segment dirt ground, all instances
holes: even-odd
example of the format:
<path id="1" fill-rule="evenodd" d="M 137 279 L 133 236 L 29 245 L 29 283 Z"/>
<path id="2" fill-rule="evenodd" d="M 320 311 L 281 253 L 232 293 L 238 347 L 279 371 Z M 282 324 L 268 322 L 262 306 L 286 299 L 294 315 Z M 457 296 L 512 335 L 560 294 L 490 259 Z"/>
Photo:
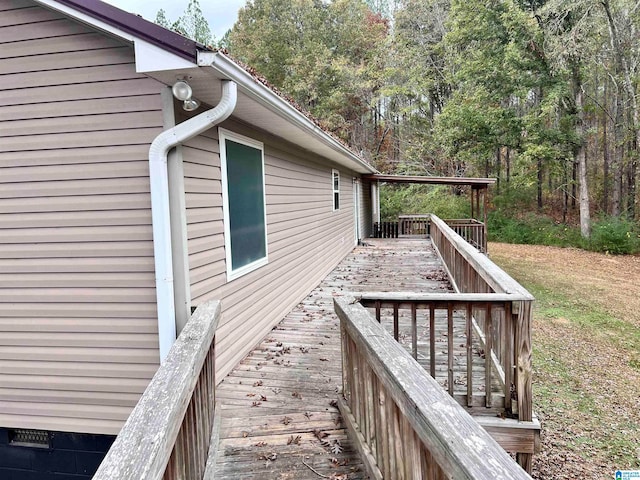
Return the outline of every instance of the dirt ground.
<path id="1" fill-rule="evenodd" d="M 537 297 L 533 328 L 534 358 L 534 408 L 542 424 L 542 451 L 534 457 L 533 477 L 540 479 L 614 479 L 615 469 L 640 470 L 640 256 L 614 256 L 573 249 L 539 246 L 500 244 L 489 245 L 490 257 Z"/>

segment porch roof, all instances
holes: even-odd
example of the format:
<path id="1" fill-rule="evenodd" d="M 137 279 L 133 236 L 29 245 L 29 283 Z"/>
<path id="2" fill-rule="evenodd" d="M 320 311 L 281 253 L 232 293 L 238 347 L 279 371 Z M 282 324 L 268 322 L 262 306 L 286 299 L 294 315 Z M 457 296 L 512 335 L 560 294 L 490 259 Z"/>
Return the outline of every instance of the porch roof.
<path id="1" fill-rule="evenodd" d="M 363 175 L 363 178 L 371 180 L 376 180 L 388 183 L 414 183 L 429 184 L 452 185 L 466 185 L 471 186 L 474 188 L 488 188 L 488 186 L 496 183 L 496 178 L 490 178 L 456 177 L 415 176 L 411 175 L 396 175 L 374 174 L 367 175 Z"/>

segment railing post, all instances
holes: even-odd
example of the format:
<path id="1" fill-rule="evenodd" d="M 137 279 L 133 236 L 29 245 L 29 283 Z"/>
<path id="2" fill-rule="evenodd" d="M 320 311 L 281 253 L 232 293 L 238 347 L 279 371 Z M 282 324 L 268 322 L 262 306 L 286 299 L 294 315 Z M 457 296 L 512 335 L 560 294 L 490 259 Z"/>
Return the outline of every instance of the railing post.
<path id="1" fill-rule="evenodd" d="M 518 399 L 518 416 L 520 421 L 532 421 L 532 355 L 531 332 L 531 301 L 521 301 L 519 302 L 518 320 L 516 324 L 516 329 L 515 348 L 517 357 L 516 380 L 516 384 Z M 518 453 L 518 461 L 525 470 L 531 471 L 532 455 Z"/>

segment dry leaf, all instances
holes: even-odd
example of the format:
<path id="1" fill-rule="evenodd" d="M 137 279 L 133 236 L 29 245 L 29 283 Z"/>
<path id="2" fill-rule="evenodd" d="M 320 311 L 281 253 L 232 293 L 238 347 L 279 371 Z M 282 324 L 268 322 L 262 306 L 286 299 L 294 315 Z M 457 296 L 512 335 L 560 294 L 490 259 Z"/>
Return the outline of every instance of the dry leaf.
<path id="1" fill-rule="evenodd" d="M 320 430 L 321 429 L 314 429 L 314 434 L 320 441 L 324 441 L 323 439 L 328 436 L 328 433 L 325 432 Z"/>
<path id="2" fill-rule="evenodd" d="M 339 440 L 336 439 L 331 446 L 330 451 L 335 455 L 342 453 L 343 449 L 339 441 Z"/>
<path id="3" fill-rule="evenodd" d="M 291 423 L 291 420 L 293 420 L 289 417 L 285 416 L 282 422 L 285 425 L 289 425 L 287 424 Z"/>

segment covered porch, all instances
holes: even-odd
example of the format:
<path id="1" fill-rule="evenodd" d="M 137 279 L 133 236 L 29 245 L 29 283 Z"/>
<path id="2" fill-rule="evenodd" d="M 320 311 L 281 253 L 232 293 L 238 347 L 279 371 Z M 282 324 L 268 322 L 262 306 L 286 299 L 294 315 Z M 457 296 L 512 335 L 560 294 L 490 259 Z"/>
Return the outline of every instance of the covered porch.
<path id="1" fill-rule="evenodd" d="M 408 184 L 443 185 L 468 188 L 470 197 L 470 218 L 444 220 L 452 229 L 482 253 L 487 253 L 487 223 L 488 201 L 487 193 L 489 186 L 496 183 L 496 178 L 445 177 L 417 176 L 372 174 L 364 176 L 364 179 L 375 184 L 376 188 L 372 189 L 372 203 L 379 208 L 374 208 L 371 237 L 378 238 L 424 237 L 430 235 L 431 215 L 425 212 L 405 212 L 394 219 L 386 219 L 381 222 L 380 211 L 379 189 L 381 184 Z"/>

